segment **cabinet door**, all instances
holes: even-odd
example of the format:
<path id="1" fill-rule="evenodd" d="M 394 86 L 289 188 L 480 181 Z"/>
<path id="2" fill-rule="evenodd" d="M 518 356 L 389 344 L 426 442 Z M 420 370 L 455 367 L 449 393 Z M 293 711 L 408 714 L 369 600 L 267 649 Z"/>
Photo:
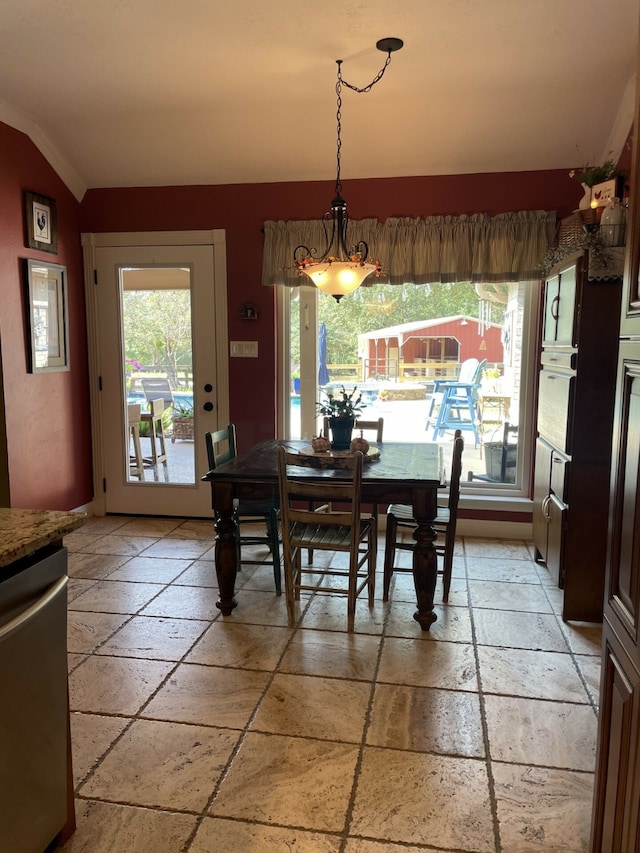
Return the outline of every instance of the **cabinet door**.
<path id="1" fill-rule="evenodd" d="M 556 344 L 571 346 L 576 346 L 575 322 L 576 316 L 575 308 L 576 304 L 576 266 L 572 266 L 560 274 L 560 288 L 556 337 Z"/>
<path id="2" fill-rule="evenodd" d="M 557 325 L 560 294 L 560 274 L 551 277 L 545 282 L 544 297 L 544 311 L 542 340 L 544 345 L 550 345 L 556 342 Z"/>
<path id="3" fill-rule="evenodd" d="M 596 779 L 591 846 L 592 853 L 637 853 L 640 847 L 640 676 L 629 662 L 616 637 L 605 621 L 599 716 L 598 765 L 596 771 Z"/>
<path id="4" fill-rule="evenodd" d="M 640 335 L 640 135 L 639 131 L 640 119 L 640 85 L 636 85 L 636 96 L 635 126 L 631 135 L 632 157 L 629 202 L 626 225 L 626 240 L 625 265 L 620 335 L 625 336 Z M 638 51 L 638 65 L 636 79 L 640 81 L 640 51 Z"/>
<path id="5" fill-rule="evenodd" d="M 550 491 L 550 484 L 552 449 L 550 445 L 539 437 L 536 442 L 533 511 L 533 537 L 537 559 L 546 562 L 547 556 L 548 523 L 547 510 Z"/>
<path id="6" fill-rule="evenodd" d="M 575 320 L 576 316 L 575 308 L 576 304 L 577 268 L 575 262 L 547 280 L 545 287 L 545 307 L 543 325 L 543 346 L 576 346 Z"/>
<path id="7" fill-rule="evenodd" d="M 620 345 L 613 442 L 612 479 L 604 618 L 604 652 L 601 685 L 598 749 L 591 849 L 595 853 L 636 853 L 640 848 L 640 555 L 638 544 L 640 539 L 640 341 L 623 341 Z"/>
<path id="8" fill-rule="evenodd" d="M 557 587 L 564 588 L 563 550 L 564 533 L 567 511 L 566 505 L 558 499 L 555 495 L 551 494 L 548 503 L 547 513 L 548 517 L 548 545 L 546 566 Z"/>
<path id="9" fill-rule="evenodd" d="M 575 386 L 575 375 L 571 372 L 556 372 L 551 370 L 543 369 L 539 376 L 538 419 L 538 432 L 558 449 L 570 455 L 572 451 L 573 417 L 573 405 Z"/>

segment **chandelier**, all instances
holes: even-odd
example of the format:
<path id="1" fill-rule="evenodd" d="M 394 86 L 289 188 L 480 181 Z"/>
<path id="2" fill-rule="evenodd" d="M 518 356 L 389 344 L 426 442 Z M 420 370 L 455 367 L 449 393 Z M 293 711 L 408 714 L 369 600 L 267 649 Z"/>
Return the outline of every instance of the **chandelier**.
<path id="1" fill-rule="evenodd" d="M 342 60 L 336 60 L 338 66 L 336 87 L 337 105 L 337 167 L 334 197 L 329 211 L 325 213 L 322 219 L 326 245 L 322 255 L 318 256 L 315 248 L 299 245 L 294 249 L 294 262 L 299 273 L 307 276 L 319 290 L 334 297 L 338 301 L 345 295 L 354 292 L 370 274 L 380 275 L 382 270 L 380 261 L 368 262 L 369 247 L 363 239 L 349 245 L 347 238 L 348 218 L 346 202 L 342 196 L 341 173 L 341 116 L 342 104 L 341 91 L 343 85 L 358 93 L 368 92 L 383 76 L 391 60 L 391 53 L 400 49 L 404 45 L 401 39 L 389 37 L 376 42 L 376 48 L 388 54 L 382 68 L 371 82 L 363 88 L 356 87 L 343 79 L 341 71 Z"/>

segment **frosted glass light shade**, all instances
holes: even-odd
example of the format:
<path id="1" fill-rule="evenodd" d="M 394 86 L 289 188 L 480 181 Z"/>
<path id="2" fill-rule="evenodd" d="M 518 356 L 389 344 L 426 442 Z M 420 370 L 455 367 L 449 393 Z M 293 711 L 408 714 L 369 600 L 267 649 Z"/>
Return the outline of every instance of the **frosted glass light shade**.
<path id="1" fill-rule="evenodd" d="M 304 273 L 310 278 L 318 289 L 327 294 L 335 297 L 339 297 L 354 292 L 370 274 L 376 271 L 376 265 L 367 263 L 362 264 L 358 263 L 338 261 L 333 260 L 309 265 L 304 269 Z"/>

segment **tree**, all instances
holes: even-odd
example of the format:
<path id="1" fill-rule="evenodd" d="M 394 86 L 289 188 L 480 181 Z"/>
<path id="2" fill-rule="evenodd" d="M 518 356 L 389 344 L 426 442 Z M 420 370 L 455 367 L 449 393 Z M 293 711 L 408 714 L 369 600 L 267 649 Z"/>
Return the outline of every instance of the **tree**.
<path id="1" fill-rule="evenodd" d="M 158 372 L 166 373 L 173 388 L 178 386 L 178 370 L 192 373 L 192 342 L 190 292 L 186 290 L 132 290 L 123 292 L 123 322 L 125 358 L 131 358 Z"/>

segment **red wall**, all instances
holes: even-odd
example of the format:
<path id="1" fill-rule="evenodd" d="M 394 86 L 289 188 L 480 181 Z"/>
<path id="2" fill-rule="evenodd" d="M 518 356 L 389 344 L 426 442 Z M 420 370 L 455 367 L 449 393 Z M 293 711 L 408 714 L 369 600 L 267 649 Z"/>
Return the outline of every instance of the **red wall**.
<path id="1" fill-rule="evenodd" d="M 240 448 L 275 435 L 275 382 L 265 382 L 264 377 L 275 377 L 274 291 L 261 285 L 263 239 L 261 229 L 265 220 L 317 219 L 328 207 L 333 194 L 333 183 L 310 182 L 306 183 L 103 189 L 88 190 L 81 207 L 81 227 L 86 232 L 225 229 L 226 233 L 230 340 L 257 339 L 259 344 L 259 376 L 253 359 L 230 359 L 230 391 L 231 419 L 237 424 Z M 532 209 L 556 210 L 563 217 L 576 207 L 582 193 L 578 184 L 570 179 L 566 171 L 532 172 L 344 181 L 344 193 L 353 220 L 377 216 L 380 220 L 395 216 L 420 216 L 484 212 L 492 215 L 502 212 Z M 260 321 L 251 323 L 250 333 L 238 314 L 244 301 L 252 301 L 260 311 Z"/>
<path id="2" fill-rule="evenodd" d="M 0 123 L 0 345 L 2 357 L 11 506 L 27 508 L 71 509 L 92 500 L 92 487 L 86 329 L 80 234 L 84 231 L 188 230 L 222 228 L 227 232 L 229 339 L 246 339 L 249 333 L 238 312 L 245 301 L 256 303 L 261 319 L 251 325 L 251 338 L 259 341 L 259 372 L 253 359 L 231 359 L 230 368 L 231 417 L 238 425 L 242 448 L 275 434 L 275 383 L 263 380 L 275 374 L 275 339 L 274 290 L 261 286 L 263 237 L 261 231 L 264 220 L 319 218 L 333 196 L 332 182 L 219 186 L 90 189 L 80 205 L 26 135 Z M 353 219 L 485 212 L 490 214 L 527 209 L 555 210 L 563 217 L 577 205 L 581 188 L 562 171 L 345 181 L 344 190 Z M 27 372 L 28 356 L 23 259 L 34 258 L 66 265 L 68 277 L 71 371 L 34 375 Z M 53 255 L 24 248 L 22 193 L 25 188 L 57 200 L 59 254 Z"/>
<path id="3" fill-rule="evenodd" d="M 0 122 L 0 329 L 9 477 L 10 503 L 13 508 L 70 509 L 79 507 L 92 499 L 91 455 L 85 311 L 82 257 L 80 242 L 80 205 L 29 139 L 23 134 Z M 29 347 L 27 333 L 24 258 L 31 258 L 67 266 L 70 371 L 35 375 L 27 372 Z M 27 190 L 55 199 L 57 207 L 58 255 L 25 248 L 22 191 Z"/>

